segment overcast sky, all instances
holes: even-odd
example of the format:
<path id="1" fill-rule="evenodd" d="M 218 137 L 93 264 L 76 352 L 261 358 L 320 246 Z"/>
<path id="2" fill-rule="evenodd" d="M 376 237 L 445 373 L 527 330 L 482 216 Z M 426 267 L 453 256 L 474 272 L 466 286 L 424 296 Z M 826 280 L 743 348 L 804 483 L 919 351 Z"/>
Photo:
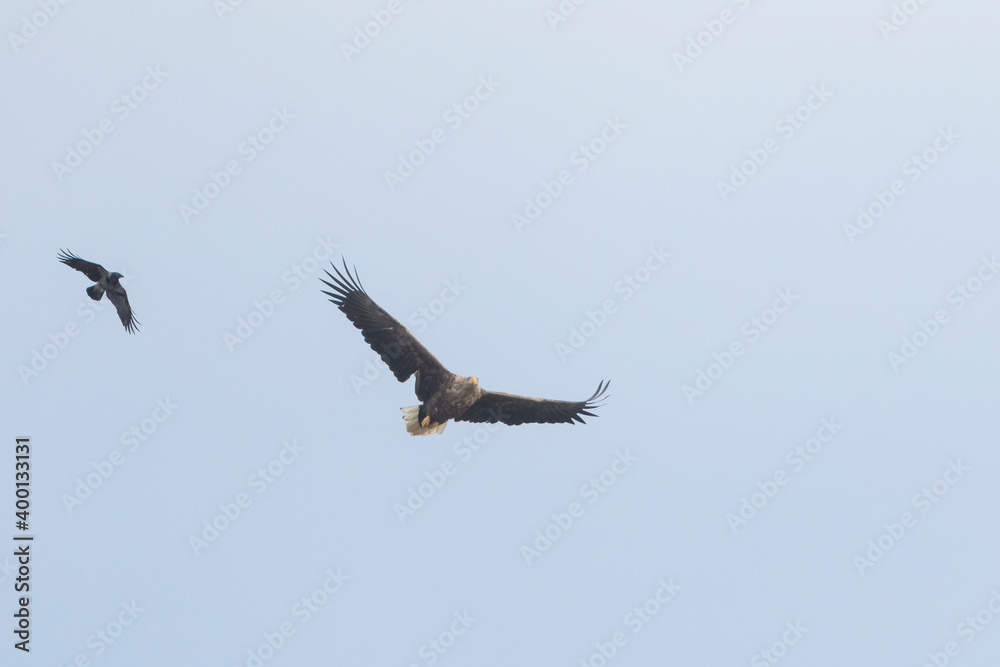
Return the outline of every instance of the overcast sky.
<path id="1" fill-rule="evenodd" d="M 993 665 L 1000 650 L 997 413 L 1000 240 L 996 211 L 999 8 L 985 2 L 758 2 L 386 1 L 343 3 L 198 0 L 129 7 L 108 1 L 12 0 L 0 12 L 3 115 L 0 257 L 6 280 L 0 391 L 0 502 L 9 540 L 14 529 L 14 437 L 31 437 L 30 655 L 14 649 L 14 541 L 0 552 L 0 613 L 9 618 L 0 663 L 43 665 L 395 665 L 810 665 Z M 416 404 L 412 380 L 399 384 L 320 289 L 324 266 L 347 258 L 372 298 L 403 323 L 454 373 L 477 376 L 485 389 L 580 401 L 610 378 L 610 399 L 586 425 L 487 426 L 452 422 L 440 436 L 409 437 L 398 408 Z M 90 301 L 87 278 L 56 261 L 61 247 L 122 274 L 141 331 L 129 336 L 107 301 Z"/>

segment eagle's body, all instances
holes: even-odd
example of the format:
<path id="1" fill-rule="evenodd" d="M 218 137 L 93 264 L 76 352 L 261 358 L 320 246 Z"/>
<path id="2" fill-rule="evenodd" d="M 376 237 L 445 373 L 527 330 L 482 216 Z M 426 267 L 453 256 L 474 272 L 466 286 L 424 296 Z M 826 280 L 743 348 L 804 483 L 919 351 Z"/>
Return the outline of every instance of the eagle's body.
<path id="1" fill-rule="evenodd" d="M 121 321 L 129 333 L 136 333 L 138 323 L 131 310 L 125 289 L 120 285 L 120 279 L 124 277 L 121 273 L 113 272 L 109 273 L 102 265 L 83 260 L 68 251 L 62 250 L 58 258 L 63 263 L 85 274 L 88 278 L 96 283 L 86 289 L 88 296 L 95 301 L 100 301 L 105 293 L 116 309 Z"/>
<path id="2" fill-rule="evenodd" d="M 429 417 L 428 427 L 440 425 L 443 432 L 444 425 L 448 420 L 464 414 L 480 397 L 484 391 L 478 386 L 478 378 L 466 376 L 454 376 L 453 381 L 445 383 L 439 391 L 428 398 L 418 410 L 418 418 L 422 421 L 424 416 Z"/>
<path id="3" fill-rule="evenodd" d="M 334 265 L 335 276 L 326 272 L 331 281 L 320 280 L 333 291 L 323 291 L 361 332 L 366 341 L 380 356 L 400 382 L 416 375 L 415 392 L 421 405 L 402 408 L 407 431 L 412 435 L 425 435 L 442 432 L 449 420 L 517 425 L 528 423 L 585 423 L 580 415 L 595 416 L 591 411 L 607 389 L 607 383 L 602 382 L 593 396 L 585 401 L 557 401 L 482 390 L 475 376 L 459 376 L 446 369 L 407 329 L 373 301 L 364 290 L 356 274 L 352 275 L 344 262 L 345 275 Z"/>

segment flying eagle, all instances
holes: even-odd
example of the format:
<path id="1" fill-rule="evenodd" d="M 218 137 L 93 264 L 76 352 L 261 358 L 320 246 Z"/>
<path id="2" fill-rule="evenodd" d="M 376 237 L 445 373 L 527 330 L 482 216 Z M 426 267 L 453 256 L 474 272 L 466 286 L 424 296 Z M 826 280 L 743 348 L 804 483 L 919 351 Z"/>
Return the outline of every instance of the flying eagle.
<path id="1" fill-rule="evenodd" d="M 120 319 L 127 331 L 134 334 L 139 323 L 136 319 L 130 307 L 125 289 L 120 284 L 119 280 L 125 276 L 116 272 L 110 273 L 101 265 L 86 261 L 65 250 L 60 250 L 59 261 L 83 273 L 97 283 L 86 289 L 88 296 L 95 301 L 100 301 L 105 292 L 117 311 Z"/>
<path id="2" fill-rule="evenodd" d="M 528 423 L 585 423 L 581 416 L 598 416 L 589 411 L 597 407 L 609 384 L 602 381 L 593 395 L 585 401 L 562 401 L 536 398 L 482 390 L 476 376 L 458 376 L 447 370 L 406 328 L 372 300 L 361 285 L 356 268 L 353 276 L 344 261 L 346 276 L 331 262 L 337 277 L 325 271 L 332 282 L 319 279 L 333 291 L 323 291 L 361 332 L 365 340 L 389 367 L 399 382 L 404 382 L 412 375 L 416 374 L 415 391 L 421 405 L 401 408 L 407 431 L 412 435 L 425 435 L 443 432 L 448 421 L 484 422 L 517 425 Z"/>

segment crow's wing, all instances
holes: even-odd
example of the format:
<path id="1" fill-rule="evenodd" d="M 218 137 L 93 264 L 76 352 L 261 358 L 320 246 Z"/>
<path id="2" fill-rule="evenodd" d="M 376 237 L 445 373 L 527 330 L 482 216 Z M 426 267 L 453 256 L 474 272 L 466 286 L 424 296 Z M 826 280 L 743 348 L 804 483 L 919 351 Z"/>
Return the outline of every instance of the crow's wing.
<path id="1" fill-rule="evenodd" d="M 360 282 L 356 269 L 353 276 L 344 261 L 346 276 L 332 263 L 336 276 L 326 271 L 330 281 L 319 278 L 332 291 L 323 291 L 361 332 L 365 340 L 389 367 L 397 379 L 402 383 L 416 372 L 415 392 L 419 400 L 424 401 L 434 394 L 444 383 L 454 377 L 404 326 L 385 311 L 368 296 Z"/>
<path id="2" fill-rule="evenodd" d="M 518 425 L 526 423 L 585 423 L 581 416 L 598 416 L 589 410 L 599 407 L 597 402 L 604 398 L 609 382 L 602 382 L 592 396 L 584 401 L 563 401 L 537 398 L 515 395 L 499 392 L 484 392 L 456 421 L 502 423 L 509 425 Z"/>
<path id="3" fill-rule="evenodd" d="M 120 319 L 128 332 L 133 334 L 136 333 L 139 322 L 135 318 L 128 301 L 127 295 L 124 289 L 119 286 L 118 290 L 107 290 L 107 297 L 115 306 Z"/>
<path id="4" fill-rule="evenodd" d="M 101 265 L 84 260 L 74 255 L 69 250 L 60 250 L 61 254 L 57 257 L 61 262 L 83 273 L 94 282 L 98 282 L 107 277 L 108 273 Z"/>

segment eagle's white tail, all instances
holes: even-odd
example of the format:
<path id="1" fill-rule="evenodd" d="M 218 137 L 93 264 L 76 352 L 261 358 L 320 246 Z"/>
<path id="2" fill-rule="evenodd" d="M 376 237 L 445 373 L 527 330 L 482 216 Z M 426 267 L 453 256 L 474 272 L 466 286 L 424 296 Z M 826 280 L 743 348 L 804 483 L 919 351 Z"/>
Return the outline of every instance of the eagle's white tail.
<path id="1" fill-rule="evenodd" d="M 401 408 L 406 427 L 407 432 L 415 436 L 420 435 L 439 434 L 443 432 L 446 426 L 447 422 L 439 424 L 430 421 L 427 426 L 422 426 L 419 421 L 419 406 L 410 406 Z"/>

